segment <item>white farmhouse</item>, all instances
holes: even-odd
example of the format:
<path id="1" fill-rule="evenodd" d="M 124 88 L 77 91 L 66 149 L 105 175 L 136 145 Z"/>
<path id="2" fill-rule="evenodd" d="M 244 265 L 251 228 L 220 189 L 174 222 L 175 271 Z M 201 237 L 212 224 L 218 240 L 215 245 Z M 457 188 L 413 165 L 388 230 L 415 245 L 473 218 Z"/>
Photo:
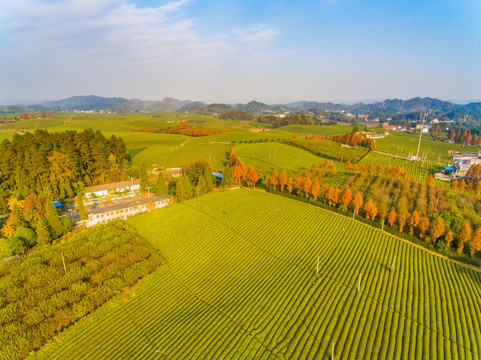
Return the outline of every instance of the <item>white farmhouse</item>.
<path id="1" fill-rule="evenodd" d="M 101 223 L 105 223 L 114 219 L 120 219 L 124 220 L 128 217 L 145 211 L 149 211 L 154 209 L 161 208 L 171 203 L 170 195 L 161 195 L 161 196 L 139 199 L 123 203 L 114 204 L 114 205 L 92 208 L 85 226 L 88 227 Z"/>
<path id="2" fill-rule="evenodd" d="M 93 186 L 87 188 L 85 194 L 87 198 L 97 197 L 109 195 L 109 193 L 113 193 L 115 192 L 119 193 L 125 191 L 131 191 L 140 189 L 140 180 L 138 179 L 136 180 L 119 182 Z"/>

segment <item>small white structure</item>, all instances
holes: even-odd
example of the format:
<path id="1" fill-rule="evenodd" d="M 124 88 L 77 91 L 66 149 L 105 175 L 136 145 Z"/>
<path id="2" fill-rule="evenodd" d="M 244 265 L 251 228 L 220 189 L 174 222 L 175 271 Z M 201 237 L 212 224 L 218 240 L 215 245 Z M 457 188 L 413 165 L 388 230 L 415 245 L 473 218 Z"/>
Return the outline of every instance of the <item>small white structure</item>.
<path id="1" fill-rule="evenodd" d="M 87 188 L 85 194 L 86 198 L 105 196 L 110 194 L 108 193 L 113 193 L 117 192 L 118 193 L 126 191 L 132 191 L 140 189 L 140 180 L 138 179 L 136 180 L 131 180 L 120 182 L 112 183 L 101 185 L 92 186 Z"/>
<path id="2" fill-rule="evenodd" d="M 167 174 L 173 177 L 178 177 L 182 176 L 183 172 L 183 168 L 181 167 L 178 167 L 174 168 L 167 168 L 166 171 Z"/>
<path id="3" fill-rule="evenodd" d="M 386 134 L 370 132 L 371 133 L 365 133 L 366 137 L 369 139 L 381 139 L 385 137 L 386 135 Z"/>
<path id="4" fill-rule="evenodd" d="M 101 223 L 105 223 L 114 219 L 120 219 L 124 220 L 128 217 L 142 212 L 164 207 L 171 203 L 170 195 L 162 195 L 154 197 L 139 199 L 124 203 L 120 203 L 108 206 L 95 208 L 92 209 L 90 214 L 86 223 L 86 228 Z"/>

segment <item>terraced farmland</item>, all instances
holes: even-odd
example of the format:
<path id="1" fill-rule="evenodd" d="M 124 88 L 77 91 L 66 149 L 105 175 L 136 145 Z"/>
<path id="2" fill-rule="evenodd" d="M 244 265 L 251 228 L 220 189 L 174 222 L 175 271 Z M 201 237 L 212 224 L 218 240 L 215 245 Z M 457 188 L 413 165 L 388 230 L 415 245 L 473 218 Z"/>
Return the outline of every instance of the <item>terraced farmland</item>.
<path id="1" fill-rule="evenodd" d="M 214 194 L 132 218 L 128 221 L 162 253 L 166 265 L 144 279 L 135 292 L 91 315 L 49 347 L 40 357 L 45 359 L 108 358 L 177 359 L 232 359 L 329 359 L 334 345 L 335 359 L 478 359 L 481 351 L 481 274 L 440 257 L 360 223 L 303 203 L 266 193 L 244 189 Z M 316 277 L 316 262 L 319 255 L 320 271 Z"/>

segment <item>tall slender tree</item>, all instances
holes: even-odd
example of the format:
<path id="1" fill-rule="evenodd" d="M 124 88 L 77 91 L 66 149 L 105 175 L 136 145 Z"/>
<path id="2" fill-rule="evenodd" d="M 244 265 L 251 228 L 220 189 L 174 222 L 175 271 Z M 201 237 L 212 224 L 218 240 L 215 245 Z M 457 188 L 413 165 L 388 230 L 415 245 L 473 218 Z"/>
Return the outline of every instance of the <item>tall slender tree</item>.
<path id="1" fill-rule="evenodd" d="M 397 214 L 394 208 L 392 208 L 388 215 L 388 216 L 387 220 L 390 227 L 393 228 L 393 227 L 395 223 L 397 218 Z"/>
<path id="2" fill-rule="evenodd" d="M 444 235 L 445 231 L 445 225 L 442 217 L 438 217 L 437 219 L 431 222 L 430 227 L 430 234 L 433 240 L 433 245 L 437 240 L 437 239 L 443 235 Z"/>
<path id="3" fill-rule="evenodd" d="M 426 217 L 422 217 L 419 222 L 418 225 L 419 233 L 419 237 L 420 239 L 424 239 L 427 231 L 428 231 L 430 226 L 430 222 L 428 218 Z"/>
<path id="4" fill-rule="evenodd" d="M 291 194 L 293 189 L 294 184 L 293 183 L 292 177 L 290 177 L 288 182 L 287 183 L 287 189 L 289 194 Z"/>
<path id="5" fill-rule="evenodd" d="M 83 200 L 83 195 L 80 193 L 78 193 L 76 198 L 78 213 L 81 219 L 83 220 L 87 220 L 88 218 L 87 212 L 86 212 Z"/>
<path id="6" fill-rule="evenodd" d="M 318 181 L 319 180 L 315 180 L 314 184 L 312 185 L 311 192 L 313 196 L 315 202 L 316 200 L 317 202 L 317 198 L 320 190 L 320 185 Z"/>
<path id="7" fill-rule="evenodd" d="M 45 216 L 47 222 L 55 237 L 60 237 L 63 233 L 63 228 L 58 215 L 57 211 L 51 201 L 51 200 L 47 199 L 46 202 L 45 207 L 46 211 Z"/>
<path id="8" fill-rule="evenodd" d="M 312 182 L 310 178 L 308 176 L 303 185 L 304 196 L 307 198 L 309 197 L 309 194 L 311 190 Z"/>
<path id="9" fill-rule="evenodd" d="M 465 244 L 470 242 L 471 241 L 472 231 L 470 224 L 468 222 L 464 221 L 461 226 L 458 236 L 459 241 L 457 250 L 458 254 L 462 254 L 464 247 Z"/>
<path id="10" fill-rule="evenodd" d="M 259 179 L 259 177 L 256 171 L 253 166 L 250 166 L 247 171 L 247 181 L 249 186 L 251 187 L 255 187 L 255 185 Z"/>
<path id="11" fill-rule="evenodd" d="M 354 198 L 354 199 L 352 202 L 354 209 L 355 214 L 358 214 L 359 210 L 363 204 L 364 202 L 363 198 L 360 192 L 358 192 Z"/>
<path id="12" fill-rule="evenodd" d="M 287 177 L 285 169 L 284 168 L 279 178 L 280 190 L 282 192 L 284 192 L 284 189 L 287 183 Z"/>
<path id="13" fill-rule="evenodd" d="M 471 258 L 473 258 L 475 253 L 481 250 L 481 227 L 480 227 L 473 233 L 472 238 L 469 244 L 470 246 L 470 254 Z"/>

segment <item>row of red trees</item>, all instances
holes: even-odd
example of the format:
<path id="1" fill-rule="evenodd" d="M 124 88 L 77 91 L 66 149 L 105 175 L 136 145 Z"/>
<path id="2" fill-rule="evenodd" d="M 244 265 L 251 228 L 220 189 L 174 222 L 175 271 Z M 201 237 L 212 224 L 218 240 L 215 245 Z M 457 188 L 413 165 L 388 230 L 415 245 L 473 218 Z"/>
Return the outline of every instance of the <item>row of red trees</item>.
<path id="1" fill-rule="evenodd" d="M 171 127 L 165 128 L 154 128 L 156 129 L 149 128 L 145 128 L 137 130 L 133 128 L 128 129 L 131 132 L 137 132 L 135 131 L 142 132 L 159 133 L 174 134 L 178 134 L 195 137 L 212 135 L 229 132 L 235 132 L 235 128 L 229 129 L 200 128 L 189 128 L 185 122 L 181 122 L 179 125 Z"/>
<path id="2" fill-rule="evenodd" d="M 23 113 L 18 117 L 21 119 L 33 119 L 35 118 L 35 114 L 33 113 L 27 114 L 29 113 Z M 46 113 L 48 114 L 43 113 L 39 115 L 42 118 L 48 118 L 52 117 L 52 116 L 51 112 Z"/>
<path id="3" fill-rule="evenodd" d="M 451 128 L 448 133 L 447 138 L 447 139 L 460 144 L 476 146 L 481 146 L 481 137 L 478 136 L 477 133 L 472 134 L 468 129 L 459 127 L 460 128 L 451 127 Z"/>
<path id="4" fill-rule="evenodd" d="M 247 169 L 239 157 L 235 153 L 234 147 L 231 145 L 230 152 L 230 163 L 233 170 L 233 177 L 235 185 L 241 185 L 243 181 L 246 181 L 248 186 L 253 187 L 255 186 L 259 179 L 259 177 L 255 169 L 251 166 Z"/>
<path id="5" fill-rule="evenodd" d="M 376 149 L 376 145 L 374 140 L 366 138 L 362 134 L 358 133 L 348 133 L 344 135 L 334 135 L 331 137 L 322 135 L 314 134 L 305 134 L 305 140 L 330 140 L 344 144 L 352 146 L 363 146 L 368 147 L 372 150 Z M 294 134 L 293 138 L 294 140 L 298 139 L 298 135 Z"/>

